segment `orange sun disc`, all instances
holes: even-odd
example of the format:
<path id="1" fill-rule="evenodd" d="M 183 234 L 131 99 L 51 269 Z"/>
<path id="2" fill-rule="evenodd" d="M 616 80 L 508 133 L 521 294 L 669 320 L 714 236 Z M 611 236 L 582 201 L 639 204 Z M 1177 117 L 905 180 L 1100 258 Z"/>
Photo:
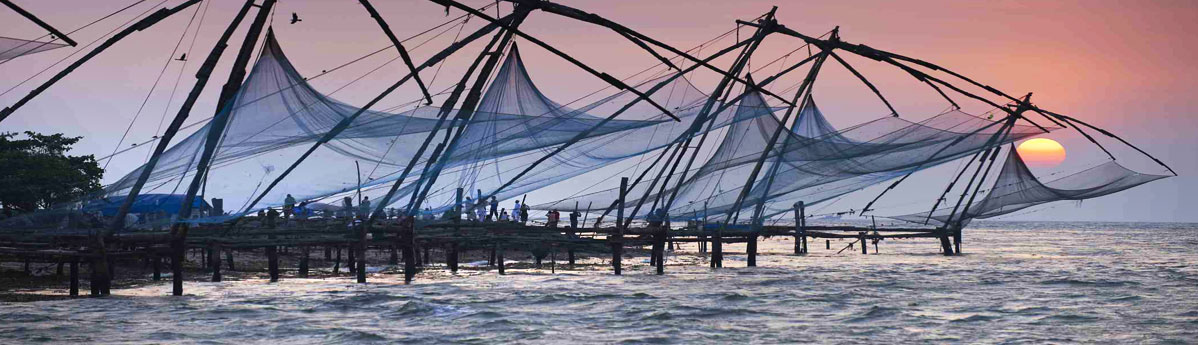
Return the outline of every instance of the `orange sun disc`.
<path id="1" fill-rule="evenodd" d="M 1059 143 L 1053 140 L 1044 138 L 1036 138 L 1025 141 L 1018 145 L 1017 150 L 1020 155 L 1026 163 L 1030 166 L 1050 167 L 1055 166 L 1063 162 L 1066 157 L 1066 152 L 1063 146 Z"/>

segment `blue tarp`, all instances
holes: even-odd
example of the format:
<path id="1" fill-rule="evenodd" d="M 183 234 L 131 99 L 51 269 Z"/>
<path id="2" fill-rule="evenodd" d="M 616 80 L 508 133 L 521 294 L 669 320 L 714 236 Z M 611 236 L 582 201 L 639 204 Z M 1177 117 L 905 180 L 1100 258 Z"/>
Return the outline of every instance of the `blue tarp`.
<path id="1" fill-rule="evenodd" d="M 144 195 L 139 195 L 137 199 L 133 204 L 129 212 L 135 214 L 143 214 L 163 212 L 170 215 L 177 214 L 182 204 L 185 195 L 177 194 L 146 194 Z M 90 212 L 101 211 L 104 216 L 114 216 L 118 211 L 121 205 L 124 201 L 124 197 L 115 197 L 117 198 L 104 199 L 93 201 L 84 206 L 84 212 Z M 194 198 L 192 207 L 194 211 L 206 210 L 210 209 L 210 205 L 200 198 Z"/>

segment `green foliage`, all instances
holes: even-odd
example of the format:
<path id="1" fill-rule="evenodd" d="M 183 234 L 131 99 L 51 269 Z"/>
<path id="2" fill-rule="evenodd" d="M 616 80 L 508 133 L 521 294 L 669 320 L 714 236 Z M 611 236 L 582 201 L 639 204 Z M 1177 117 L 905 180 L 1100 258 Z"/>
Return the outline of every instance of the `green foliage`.
<path id="1" fill-rule="evenodd" d="M 0 132 L 0 203 L 6 216 L 47 208 L 59 203 L 72 201 L 84 196 L 101 190 L 100 180 L 103 173 L 93 155 L 79 156 L 69 156 L 65 154 L 82 137 L 67 137 L 62 134 L 45 135 L 26 130 L 22 139 L 14 132 Z"/>

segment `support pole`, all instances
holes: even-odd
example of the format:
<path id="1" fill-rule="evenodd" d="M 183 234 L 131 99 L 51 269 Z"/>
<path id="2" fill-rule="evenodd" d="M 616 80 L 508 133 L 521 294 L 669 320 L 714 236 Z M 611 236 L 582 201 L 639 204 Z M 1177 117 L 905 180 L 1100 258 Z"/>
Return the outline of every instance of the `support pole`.
<path id="1" fill-rule="evenodd" d="M 505 275 L 504 249 L 503 245 L 501 243 L 496 245 L 497 247 L 496 251 L 497 261 L 498 275 Z"/>
<path id="2" fill-rule="evenodd" d="M 415 218 L 405 215 L 401 215 L 401 217 L 406 217 L 407 223 L 401 222 L 401 226 L 400 231 L 404 261 L 404 278 L 405 284 L 409 284 L 412 280 L 417 272 L 417 260 L 416 245 L 414 235 Z"/>
<path id="3" fill-rule="evenodd" d="M 43 21 L 31 13 L 27 11 L 8 0 L 0 0 L 0 2 L 6 5 L 14 11 L 30 20 L 47 31 L 55 37 L 61 39 L 72 47 L 78 46 L 77 42 L 47 23 Z"/>
<path id="4" fill-rule="evenodd" d="M 191 0 L 172 8 L 162 8 L 147 16 L 117 33 L 88 53 L 68 66 L 12 105 L 0 110 L 0 122 L 4 121 L 8 116 L 82 65 L 134 32 L 145 30 L 171 15 L 200 2 L 200 0 Z M 5 0 L 3 2 L 14 8 L 19 9 L 6 0 Z M 63 41 L 72 42 L 66 36 L 62 35 Z M 44 28 L 50 28 L 47 24 Z M 29 18 L 36 19 L 30 15 Z"/>
<path id="5" fill-rule="evenodd" d="M 668 228 L 664 226 L 655 231 L 653 248 L 655 253 L 656 261 L 656 275 L 664 275 L 664 261 L 665 247 Z"/>
<path id="6" fill-rule="evenodd" d="M 305 246 L 300 248 L 301 254 L 298 270 L 298 276 L 301 278 L 307 278 L 309 275 L 309 265 L 310 247 Z"/>
<path id="7" fill-rule="evenodd" d="M 69 296 L 79 296 L 79 260 L 76 258 L 72 258 L 69 267 L 70 282 L 69 289 Z"/>
<path id="8" fill-rule="evenodd" d="M 213 243 L 211 249 L 211 262 L 212 275 L 211 282 L 221 282 L 222 280 L 221 268 L 222 264 L 221 259 L 221 247 L 219 243 Z"/>
<path id="9" fill-rule="evenodd" d="M 747 236 L 746 248 L 747 260 L 747 267 L 756 267 L 757 251 L 757 247 L 758 235 L 754 233 Z"/>
<path id="10" fill-rule="evenodd" d="M 151 263 L 153 271 L 152 280 L 155 281 L 161 281 L 161 270 L 162 258 L 155 253 L 151 258 Z"/>
<path id="11" fill-rule="evenodd" d="M 867 254 L 868 247 L 867 244 L 866 236 L 866 232 L 859 232 L 858 234 L 858 238 L 861 245 L 861 248 L 862 254 Z"/>
<path id="12" fill-rule="evenodd" d="M 615 275 L 622 275 L 622 270 L 623 235 L 625 224 L 624 219 L 625 197 L 628 185 L 628 177 L 621 177 L 620 190 L 617 201 L 617 224 L 611 237 L 612 255 L 612 263 Z"/>
<path id="13" fill-rule="evenodd" d="M 464 211 L 463 202 L 463 188 L 457 188 L 456 193 L 456 202 L 454 208 L 455 212 L 454 225 L 454 234 L 446 254 L 447 254 L 447 265 L 453 274 L 458 272 L 458 252 L 459 246 L 458 241 L 461 236 L 461 232 L 462 212 Z"/>

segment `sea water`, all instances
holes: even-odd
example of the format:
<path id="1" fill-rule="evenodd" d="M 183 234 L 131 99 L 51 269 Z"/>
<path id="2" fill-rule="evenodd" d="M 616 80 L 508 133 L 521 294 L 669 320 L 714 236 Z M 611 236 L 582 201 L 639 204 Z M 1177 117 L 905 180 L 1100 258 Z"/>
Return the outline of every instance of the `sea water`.
<path id="1" fill-rule="evenodd" d="M 169 283 L 114 291 L 112 297 L 0 304 L 0 343 L 262 343 L 285 344 L 348 343 L 1008 343 L 1197 343 L 1198 331 L 1198 224 L 1148 223 L 978 222 L 966 230 L 962 256 L 943 257 L 936 240 L 885 240 L 862 256 L 859 246 L 839 252 L 852 240 L 831 241 L 830 251 L 823 240 L 811 240 L 809 256 L 792 256 L 792 238 L 763 239 L 757 268 L 745 268 L 743 245 L 731 245 L 722 269 L 711 270 L 692 243 L 669 255 L 665 276 L 655 276 L 642 257 L 627 258 L 624 276 L 615 276 L 602 264 L 579 270 L 508 270 L 506 277 L 485 271 L 463 271 L 458 275 L 424 272 L 413 285 L 403 285 L 395 275 L 372 275 L 369 285 L 354 284 L 351 277 L 328 279 L 287 279 L 273 284 L 260 280 L 186 284 L 187 297 L 169 297 Z"/>

